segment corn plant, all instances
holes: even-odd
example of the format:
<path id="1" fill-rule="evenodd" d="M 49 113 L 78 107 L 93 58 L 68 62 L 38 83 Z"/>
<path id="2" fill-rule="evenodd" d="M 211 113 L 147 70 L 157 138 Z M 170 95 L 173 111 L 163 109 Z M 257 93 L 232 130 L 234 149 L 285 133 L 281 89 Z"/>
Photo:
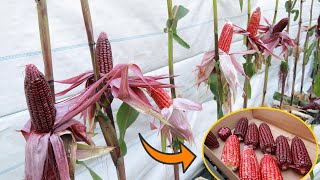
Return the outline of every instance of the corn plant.
<path id="1" fill-rule="evenodd" d="M 167 0 L 167 4 L 168 18 L 166 25 L 166 29 L 165 27 L 163 32 L 168 33 L 168 63 L 170 79 L 170 85 L 174 85 L 174 76 L 173 55 L 173 39 L 174 39 L 182 46 L 186 48 L 190 48 L 190 47 L 177 33 L 177 29 L 178 21 L 184 17 L 190 11 L 181 5 L 172 7 L 172 0 Z M 162 151 L 166 152 L 166 145 L 165 134 L 164 130 L 161 130 L 161 137 Z M 174 176 L 175 180 L 179 180 L 179 167 L 178 165 L 174 165 Z M 175 88 L 171 88 L 171 97 L 172 99 L 176 98 L 176 95 Z M 176 154 L 178 150 L 178 148 L 174 146 L 173 146 L 173 150 Z M 174 142 L 175 141 L 179 143 L 179 141 L 177 137 L 172 137 Z"/>

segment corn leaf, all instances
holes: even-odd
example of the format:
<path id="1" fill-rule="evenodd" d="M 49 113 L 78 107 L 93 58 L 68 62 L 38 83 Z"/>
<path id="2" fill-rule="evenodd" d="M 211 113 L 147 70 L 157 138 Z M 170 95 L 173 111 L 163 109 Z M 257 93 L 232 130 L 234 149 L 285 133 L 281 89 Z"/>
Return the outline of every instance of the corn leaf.
<path id="1" fill-rule="evenodd" d="M 175 5 L 172 11 L 173 11 L 174 19 L 176 21 L 178 21 L 184 17 L 189 13 L 189 10 L 183 6 L 181 5 Z"/>
<path id="2" fill-rule="evenodd" d="M 319 97 L 320 95 L 320 72 L 316 72 L 318 73 L 315 75 L 314 91 L 315 95 Z"/>
<path id="3" fill-rule="evenodd" d="M 306 64 L 307 64 L 314 49 L 315 49 L 317 41 L 313 41 L 313 42 L 309 47 L 307 50 L 306 55 Z"/>
<path id="4" fill-rule="evenodd" d="M 251 89 L 251 84 L 249 80 L 248 82 L 248 88 L 247 95 L 248 99 L 251 99 L 251 93 L 252 95 L 251 91 L 252 87 Z"/>
<path id="5" fill-rule="evenodd" d="M 310 30 L 309 28 L 308 35 L 310 37 L 312 37 L 314 34 L 316 28 L 311 28 Z M 314 25 L 313 27 L 315 27 Z"/>
<path id="6" fill-rule="evenodd" d="M 214 100 L 217 100 L 218 96 L 218 90 L 217 85 L 218 81 L 217 80 L 217 76 L 215 74 L 211 74 L 208 80 L 208 82 L 210 89 L 214 96 Z"/>
<path id="7" fill-rule="evenodd" d="M 183 47 L 187 49 L 191 48 L 190 47 L 182 38 L 175 33 L 173 33 L 173 38 Z"/>
<path id="8" fill-rule="evenodd" d="M 290 1 L 288 0 L 285 2 L 285 6 L 286 12 L 289 12 L 290 10 Z"/>
<path id="9" fill-rule="evenodd" d="M 299 16 L 299 10 L 292 10 L 291 13 L 294 14 L 295 14 L 294 19 L 295 22 L 298 18 Z"/>
<path id="10" fill-rule="evenodd" d="M 103 155 L 105 155 L 109 153 L 114 149 L 114 147 L 100 146 L 91 146 L 84 144 L 77 144 L 77 150 L 76 157 L 77 155 L 77 160 L 82 161 L 88 160 L 94 158 L 99 157 Z"/>
<path id="11" fill-rule="evenodd" d="M 122 104 L 119 109 L 117 115 L 117 122 L 119 129 L 120 136 L 119 137 L 119 145 L 121 150 L 123 154 L 124 157 L 127 152 L 127 149 L 126 144 L 124 140 L 125 134 L 127 128 L 134 123 L 137 118 L 139 114 L 140 113 L 126 103 L 122 103 Z"/>
<path id="12" fill-rule="evenodd" d="M 239 0 L 239 3 L 241 12 L 242 12 L 243 6 L 243 0 Z"/>
<path id="13" fill-rule="evenodd" d="M 86 168 L 89 172 L 93 180 L 104 180 L 99 176 L 90 168 L 82 161 L 78 161 L 77 159 L 76 163 L 82 165 L 86 167 Z"/>

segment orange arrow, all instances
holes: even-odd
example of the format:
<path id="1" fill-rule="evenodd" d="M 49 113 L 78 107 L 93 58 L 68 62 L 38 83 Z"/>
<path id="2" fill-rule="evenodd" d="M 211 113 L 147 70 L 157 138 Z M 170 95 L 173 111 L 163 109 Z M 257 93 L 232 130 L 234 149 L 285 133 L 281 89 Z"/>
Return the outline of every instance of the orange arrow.
<path id="1" fill-rule="evenodd" d="M 168 164 L 177 164 L 182 163 L 183 171 L 184 174 L 195 159 L 197 157 L 196 156 L 193 152 L 188 149 L 183 143 L 180 143 L 180 147 L 181 151 L 178 153 L 165 153 L 161 152 L 150 146 L 141 135 L 139 132 L 139 136 L 142 144 L 147 153 L 155 160 L 161 163 Z"/>

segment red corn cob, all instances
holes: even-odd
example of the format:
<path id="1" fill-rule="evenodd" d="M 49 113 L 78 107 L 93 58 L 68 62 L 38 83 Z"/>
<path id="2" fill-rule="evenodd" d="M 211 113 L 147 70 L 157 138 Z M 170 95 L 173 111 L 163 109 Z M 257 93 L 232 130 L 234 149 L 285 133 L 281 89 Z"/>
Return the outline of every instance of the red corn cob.
<path id="1" fill-rule="evenodd" d="M 232 23 L 231 22 L 227 22 L 224 26 L 220 35 L 219 42 L 218 40 L 218 45 L 219 49 L 220 49 L 226 53 L 228 54 L 229 53 L 232 40 L 233 36 L 233 32 L 234 28 Z"/>
<path id="2" fill-rule="evenodd" d="M 112 55 L 111 46 L 109 41 L 105 32 L 101 32 L 97 41 L 96 48 L 96 63 L 100 73 L 106 74 L 107 73 L 112 70 L 113 66 L 113 62 Z"/>
<path id="3" fill-rule="evenodd" d="M 229 136 L 231 136 L 232 133 L 231 132 L 230 128 L 226 127 L 222 127 L 218 132 L 218 136 L 220 137 L 222 141 L 226 141 Z"/>
<path id="4" fill-rule="evenodd" d="M 30 115 L 32 124 L 36 131 L 40 133 L 46 133 L 51 130 L 54 123 L 56 114 L 56 110 L 54 104 L 53 97 L 51 93 L 49 85 L 45 79 L 44 75 L 38 70 L 36 66 L 31 64 L 26 66 L 25 73 L 25 80 L 24 84 L 26 100 Z"/>
<path id="5" fill-rule="evenodd" d="M 260 8 L 258 6 L 255 11 L 252 13 L 247 29 L 248 32 L 250 33 L 249 36 L 252 37 L 256 36 L 260 22 L 261 14 Z"/>
<path id="6" fill-rule="evenodd" d="M 219 143 L 215 135 L 210 131 L 207 136 L 205 140 L 205 145 L 211 148 L 217 148 L 219 147 Z"/>
<path id="7" fill-rule="evenodd" d="M 288 169 L 289 165 L 293 164 L 292 163 L 292 157 L 290 147 L 287 138 L 281 135 L 276 138 L 276 155 L 277 163 L 282 170 L 284 170 Z"/>
<path id="8" fill-rule="evenodd" d="M 239 179 L 242 180 L 260 180 L 260 171 L 258 161 L 255 153 L 253 149 L 249 148 L 246 148 L 242 153 L 241 157 L 239 173 Z"/>
<path id="9" fill-rule="evenodd" d="M 172 103 L 172 100 L 168 94 L 165 90 L 161 88 L 157 88 L 151 89 L 152 88 L 147 88 L 147 90 L 152 98 L 158 106 L 161 111 L 164 108 L 169 108 Z"/>
<path id="10" fill-rule="evenodd" d="M 293 160 L 293 165 L 289 166 L 294 169 L 298 172 L 303 175 L 307 174 L 311 168 L 312 167 L 312 163 L 309 155 L 304 143 L 300 138 L 296 136 L 292 140 L 291 148 Z"/>
<path id="11" fill-rule="evenodd" d="M 264 154 L 260 162 L 260 166 L 261 180 L 283 180 L 283 178 L 279 168 L 275 160 L 272 156 L 268 154 Z"/>
<path id="12" fill-rule="evenodd" d="M 259 133 L 257 125 L 255 123 L 251 123 L 248 127 L 248 130 L 247 130 L 244 142 L 244 144 L 254 149 L 258 146 L 259 140 Z"/>
<path id="13" fill-rule="evenodd" d="M 263 153 L 266 153 L 271 154 L 275 152 L 275 144 L 273 136 L 270 127 L 265 123 L 261 123 L 259 127 L 259 141 L 260 147 Z"/>
<path id="14" fill-rule="evenodd" d="M 237 136 L 238 137 L 240 141 L 244 140 L 247 130 L 248 126 L 248 119 L 244 117 L 242 118 L 238 121 L 233 134 Z"/>
<path id="15" fill-rule="evenodd" d="M 221 161 L 227 166 L 233 170 L 231 171 L 235 171 L 238 169 L 240 161 L 240 143 L 237 137 L 238 136 L 232 135 L 230 136 L 229 136 L 225 143 L 221 157 Z"/>
<path id="16" fill-rule="evenodd" d="M 280 20 L 273 28 L 273 33 L 282 32 L 288 24 L 288 18 L 284 18 Z"/>

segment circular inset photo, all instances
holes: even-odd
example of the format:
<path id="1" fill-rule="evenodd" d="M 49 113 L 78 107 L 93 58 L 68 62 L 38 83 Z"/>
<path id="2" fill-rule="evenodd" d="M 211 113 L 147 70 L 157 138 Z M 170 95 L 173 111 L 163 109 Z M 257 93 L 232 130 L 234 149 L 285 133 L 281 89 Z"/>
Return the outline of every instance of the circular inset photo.
<path id="1" fill-rule="evenodd" d="M 208 131 L 203 141 L 202 157 L 207 168 L 214 177 L 218 179 L 228 179 L 232 180 L 241 179 L 248 179 L 297 180 L 307 177 L 316 164 L 318 151 L 317 139 L 312 130 L 302 120 L 295 116 L 284 111 L 271 108 L 253 108 L 237 111 L 225 116 L 212 125 Z"/>

